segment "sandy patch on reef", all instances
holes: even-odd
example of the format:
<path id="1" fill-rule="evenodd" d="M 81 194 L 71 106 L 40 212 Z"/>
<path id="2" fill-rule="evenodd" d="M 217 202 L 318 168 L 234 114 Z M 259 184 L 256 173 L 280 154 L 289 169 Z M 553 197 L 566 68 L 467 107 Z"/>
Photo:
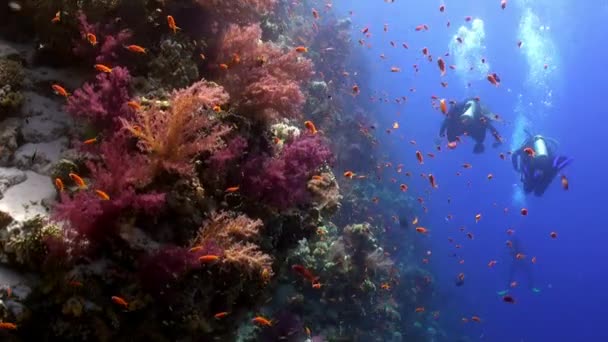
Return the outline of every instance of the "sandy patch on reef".
<path id="1" fill-rule="evenodd" d="M 0 210 L 9 213 L 16 221 L 24 221 L 32 218 L 39 214 L 44 216 L 48 215 L 48 211 L 43 204 L 48 204 L 56 197 L 56 191 L 52 183 L 51 179 L 47 176 L 36 173 L 32 171 L 25 171 L 27 178 L 26 180 L 9 188 L 4 194 L 4 196 L 0 201 Z"/>

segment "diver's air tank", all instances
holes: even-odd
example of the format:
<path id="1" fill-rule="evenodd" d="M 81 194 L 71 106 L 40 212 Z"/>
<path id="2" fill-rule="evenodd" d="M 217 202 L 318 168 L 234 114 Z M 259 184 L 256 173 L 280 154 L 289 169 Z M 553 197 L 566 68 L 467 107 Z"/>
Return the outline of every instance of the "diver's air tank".
<path id="1" fill-rule="evenodd" d="M 462 121 L 469 120 L 470 120 L 474 118 L 474 116 L 477 104 L 476 101 L 470 100 L 465 104 L 465 108 L 467 108 L 467 110 L 462 113 L 460 117 Z"/>
<path id="2" fill-rule="evenodd" d="M 534 144 L 533 144 L 536 158 L 537 157 L 544 157 L 548 156 L 548 151 L 546 143 L 544 139 L 541 135 L 536 135 L 534 138 Z"/>

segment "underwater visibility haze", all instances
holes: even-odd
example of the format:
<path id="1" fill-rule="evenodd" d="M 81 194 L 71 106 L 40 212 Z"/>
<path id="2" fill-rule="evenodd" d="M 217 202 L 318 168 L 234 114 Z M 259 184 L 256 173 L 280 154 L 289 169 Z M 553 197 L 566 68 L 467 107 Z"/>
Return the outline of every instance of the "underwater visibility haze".
<path id="1" fill-rule="evenodd" d="M 606 190 L 605 127 L 605 21 L 608 16 L 608 1 L 492 0 L 240 0 L 50 0 L 3 1 L 0 10 L 0 341 L 363 341 L 468 342 L 607 341 L 608 274 L 604 208 Z"/>

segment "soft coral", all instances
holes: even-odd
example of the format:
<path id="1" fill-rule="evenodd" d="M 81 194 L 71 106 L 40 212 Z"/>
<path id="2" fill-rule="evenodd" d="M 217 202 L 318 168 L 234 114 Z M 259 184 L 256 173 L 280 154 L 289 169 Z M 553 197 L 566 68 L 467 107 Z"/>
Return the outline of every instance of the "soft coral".
<path id="1" fill-rule="evenodd" d="M 134 117 L 134 110 L 127 105 L 130 99 L 129 84 L 130 86 L 131 77 L 127 69 L 122 67 L 114 67 L 111 73 L 99 73 L 94 83 L 85 83 L 81 88 L 76 90 L 73 95 L 69 97 L 67 102 L 66 111 L 73 116 L 87 120 L 100 130 L 108 132 L 112 134 L 120 128 L 120 123 L 119 118 L 128 119 Z"/>
<path id="2" fill-rule="evenodd" d="M 153 174 L 157 174 L 160 170 L 164 170 L 187 175 L 193 173 L 192 158 L 203 152 L 214 152 L 223 145 L 222 137 L 229 132 L 230 128 L 222 124 L 218 120 L 211 117 L 211 108 L 226 103 L 229 97 L 220 86 L 203 80 L 193 84 L 188 88 L 174 92 L 171 101 L 171 107 L 168 111 L 154 105 L 150 108 L 138 112 L 135 120 L 126 120 L 121 118 L 125 128 L 139 139 L 139 145 L 143 151 L 149 152 L 153 163 Z"/>
<path id="3" fill-rule="evenodd" d="M 68 221 L 70 229 L 74 230 L 80 235 L 88 238 L 92 241 L 97 241 L 112 234 L 119 220 L 132 210 L 149 214 L 155 214 L 164 204 L 165 194 L 154 192 L 143 192 L 139 190 L 149 182 L 148 172 L 145 166 L 145 158 L 129 153 L 126 143 L 122 138 L 116 138 L 101 144 L 100 149 L 101 161 L 95 162 L 90 161 L 86 164 L 90 171 L 91 184 L 86 189 L 80 190 L 71 196 L 64 191 L 61 195 L 61 200 L 54 208 L 53 219 L 60 221 Z M 110 200 L 102 200 L 94 190 L 101 190 L 109 195 Z"/>
<path id="4" fill-rule="evenodd" d="M 297 138 L 293 141 L 286 144 L 278 156 L 274 157 L 258 157 L 249 161 L 246 166 L 244 190 L 247 194 L 280 209 L 286 209 L 298 205 L 303 204 L 310 199 L 310 194 L 307 189 L 307 182 L 318 168 L 325 162 L 333 163 L 333 154 L 322 138 L 317 135 L 305 135 Z"/>

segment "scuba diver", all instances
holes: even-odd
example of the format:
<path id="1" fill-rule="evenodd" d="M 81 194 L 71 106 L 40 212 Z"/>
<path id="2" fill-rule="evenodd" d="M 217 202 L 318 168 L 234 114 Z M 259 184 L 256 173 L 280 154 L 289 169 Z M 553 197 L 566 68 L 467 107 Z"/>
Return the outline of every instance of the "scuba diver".
<path id="1" fill-rule="evenodd" d="M 512 157 L 512 163 L 515 170 L 521 173 L 521 179 L 525 194 L 532 192 L 537 196 L 542 196 L 552 181 L 559 172 L 573 160 L 563 156 L 556 156 L 556 152 L 558 145 L 557 140 L 537 135 L 532 135 L 526 130 L 528 137 L 519 149 L 513 152 Z"/>
<path id="2" fill-rule="evenodd" d="M 502 296 L 509 292 L 509 289 L 517 286 L 517 276 L 523 276 L 529 289 L 536 293 L 541 292 L 535 285 L 532 269 L 532 263 L 529 258 L 529 256 L 525 254 L 520 241 L 516 236 L 510 242 L 509 251 L 512 261 L 509 267 L 509 271 L 507 281 L 507 288 L 504 290 L 497 293 Z"/>
<path id="3" fill-rule="evenodd" d="M 496 147 L 502 143 L 502 139 L 499 133 L 490 122 L 493 118 L 490 112 L 474 98 L 469 98 L 464 101 L 456 104 L 450 109 L 440 129 L 440 136 L 443 137 L 447 135 L 448 142 L 452 143 L 458 140 L 460 135 L 467 135 L 473 138 L 476 143 L 474 147 L 474 153 L 482 153 L 485 149 L 483 143 L 488 129 L 496 140 L 492 147 Z"/>

